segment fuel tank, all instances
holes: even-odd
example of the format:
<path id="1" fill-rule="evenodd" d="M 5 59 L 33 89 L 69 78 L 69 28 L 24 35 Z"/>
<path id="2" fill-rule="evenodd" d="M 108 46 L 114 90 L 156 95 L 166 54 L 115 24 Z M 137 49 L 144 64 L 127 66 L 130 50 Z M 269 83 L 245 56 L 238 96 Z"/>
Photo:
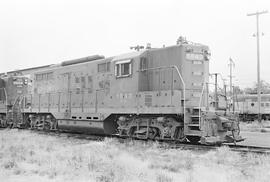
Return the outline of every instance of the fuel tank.
<path id="1" fill-rule="evenodd" d="M 61 119 L 57 121 L 58 127 L 58 129 L 62 130 L 66 130 L 70 131 L 86 133 L 91 134 L 105 134 L 104 132 L 103 121 L 85 120 L 79 120 L 65 119 Z"/>

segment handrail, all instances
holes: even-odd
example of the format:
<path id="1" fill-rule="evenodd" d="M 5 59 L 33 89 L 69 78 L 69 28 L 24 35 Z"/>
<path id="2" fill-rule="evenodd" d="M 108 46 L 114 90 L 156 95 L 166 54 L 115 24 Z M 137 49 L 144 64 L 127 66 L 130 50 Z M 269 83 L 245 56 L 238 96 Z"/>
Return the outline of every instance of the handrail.
<path id="1" fill-rule="evenodd" d="M 14 109 L 16 102 L 17 104 L 18 98 L 21 96 L 19 95 L 18 95 L 15 100 L 13 105 L 12 106 L 12 119 L 13 125 L 15 121 L 14 120 Z"/>
<path id="2" fill-rule="evenodd" d="M 17 101 L 20 96 L 21 95 L 18 95 L 15 100 L 12 106 L 12 112 L 14 109 L 14 107 Z"/>
<path id="3" fill-rule="evenodd" d="M 8 114 L 8 104 L 7 93 L 5 88 L 0 88 L 1 89 L 3 89 L 5 96 L 5 103 L 6 109 L 5 107 L 6 111 L 6 118 Z"/>
<path id="4" fill-rule="evenodd" d="M 183 98 L 184 96 L 183 108 L 184 112 L 183 110 L 184 118 L 184 124 L 185 122 L 185 112 L 186 110 L 185 103 L 186 105 L 185 101 L 186 103 L 185 94 L 185 83 L 181 74 L 177 66 L 173 65 L 172 67 L 176 69 L 179 77 L 180 77 L 181 81 L 183 85 Z"/>
<path id="5" fill-rule="evenodd" d="M 180 79 L 183 86 L 183 94 L 181 96 L 181 101 L 180 106 L 182 103 L 182 99 L 184 100 L 183 105 L 183 109 L 184 119 L 185 122 L 186 118 L 186 88 L 184 80 L 180 72 L 179 68 L 175 65 L 170 65 L 172 66 L 164 66 L 152 68 L 145 69 L 141 69 L 136 72 L 140 72 L 149 70 L 166 69 L 175 69 Z M 97 89 L 96 91 L 95 89 L 96 94 L 101 91 L 105 91 L 107 89 Z M 66 93 L 66 92 L 54 92 L 56 93 L 57 93 L 61 95 L 61 93 Z M 95 110 L 97 113 L 97 106 L 95 106 Z M 71 89 L 68 93 L 72 93 L 72 91 Z M 40 98 L 40 96 L 42 94 L 38 94 Z M 55 93 L 53 92 L 51 92 L 49 93 Z M 70 102 L 71 104 L 71 100 L 70 98 Z M 173 79 L 172 82 L 173 84 Z M 40 100 L 39 103 L 40 105 Z M 84 92 L 83 90 L 82 92 Z"/>
<path id="6" fill-rule="evenodd" d="M 204 81 L 203 88 L 202 89 L 200 98 L 199 103 L 199 127 L 201 130 L 201 108 L 202 98 L 203 96 L 206 83 L 206 81 Z"/>
<path id="7" fill-rule="evenodd" d="M 186 105 L 185 100 L 186 102 L 185 96 L 185 92 L 186 88 L 185 87 L 185 83 L 183 78 L 180 72 L 178 67 L 176 65 L 172 65 L 170 66 L 164 66 L 152 68 L 143 69 L 139 70 L 140 72 L 145 71 L 152 70 L 163 69 L 168 68 L 172 68 L 176 69 L 176 70 L 181 81 L 183 85 L 183 100 L 184 98 L 183 107 L 184 121 L 185 123 L 185 115 Z"/>
<path id="8" fill-rule="evenodd" d="M 3 88 L 5 94 L 6 104 L 6 118 L 7 120 L 8 110 L 8 104 L 7 93 L 5 88 Z"/>
<path id="9" fill-rule="evenodd" d="M 20 108 L 22 100 L 24 99 L 24 96 L 18 95 L 16 98 L 12 107 L 12 119 L 15 119 L 13 118 L 14 116 L 14 108 L 16 105 L 17 104 L 18 104 L 18 108 L 20 111 L 21 113 L 21 108 Z M 13 122 L 15 122 L 14 120 Z M 16 122 L 17 124 L 17 121 Z"/>
<path id="10" fill-rule="evenodd" d="M 19 103 L 19 108 L 22 115 L 22 123 L 24 123 L 24 119 L 25 113 L 24 114 L 25 102 L 25 97 L 24 94 L 21 98 L 20 102 Z M 21 107 L 22 106 L 24 107 Z"/>

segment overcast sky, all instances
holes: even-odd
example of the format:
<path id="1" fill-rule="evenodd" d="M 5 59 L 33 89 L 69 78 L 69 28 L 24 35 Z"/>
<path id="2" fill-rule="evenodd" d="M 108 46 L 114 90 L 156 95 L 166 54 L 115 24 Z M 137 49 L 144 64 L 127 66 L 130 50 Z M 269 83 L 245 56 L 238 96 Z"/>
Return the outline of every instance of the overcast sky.
<path id="1" fill-rule="evenodd" d="M 131 51 L 128 47 L 136 45 L 145 45 L 149 42 L 154 47 L 159 47 L 173 45 L 180 35 L 185 36 L 188 40 L 208 45 L 212 53 L 209 71 L 222 73 L 224 78 L 228 77 L 229 71 L 228 62 L 230 56 L 235 62 L 235 83 L 242 87 L 251 86 L 257 81 L 256 64 L 256 38 L 251 36 L 256 32 L 256 25 L 255 16 L 249 17 L 245 14 L 263 10 L 270 10 L 270 0 L 227 0 L 221 1 L 213 0 L 130 0 L 17 0 L 0 0 L 0 72 L 58 63 L 62 61 L 97 54 L 112 56 Z M 270 13 L 260 16 L 260 28 L 264 35 L 261 39 L 261 78 L 270 83 Z"/>

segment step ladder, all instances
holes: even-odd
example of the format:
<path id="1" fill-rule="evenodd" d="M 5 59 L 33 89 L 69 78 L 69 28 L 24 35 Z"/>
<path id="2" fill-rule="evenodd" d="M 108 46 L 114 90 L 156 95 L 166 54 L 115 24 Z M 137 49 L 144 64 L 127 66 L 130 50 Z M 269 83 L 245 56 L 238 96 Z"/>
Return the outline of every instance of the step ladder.
<path id="1" fill-rule="evenodd" d="M 201 108 L 197 107 L 195 107 L 191 109 L 190 117 L 190 121 L 187 125 L 189 129 L 190 130 L 194 130 L 198 131 L 200 130 L 200 126 L 201 112 Z"/>

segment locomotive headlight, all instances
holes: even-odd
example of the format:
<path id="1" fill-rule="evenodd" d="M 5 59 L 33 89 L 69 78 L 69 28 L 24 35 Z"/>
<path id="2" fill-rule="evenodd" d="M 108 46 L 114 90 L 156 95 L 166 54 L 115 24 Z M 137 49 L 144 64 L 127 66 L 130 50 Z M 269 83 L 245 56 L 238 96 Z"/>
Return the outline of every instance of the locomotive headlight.
<path id="1" fill-rule="evenodd" d="M 222 125 L 223 128 L 228 128 L 228 129 L 232 127 L 232 123 L 230 122 L 223 122 Z"/>
<path id="2" fill-rule="evenodd" d="M 206 50 L 202 53 L 204 53 L 204 59 L 206 60 L 210 60 L 211 56 L 211 53 L 207 50 Z"/>
<path id="3" fill-rule="evenodd" d="M 232 121 L 224 117 L 219 117 L 219 118 L 221 125 L 222 129 L 229 129 L 230 130 L 232 126 Z"/>
<path id="4" fill-rule="evenodd" d="M 28 83 L 28 79 L 26 79 L 28 78 L 24 79 L 24 85 L 27 85 Z"/>
<path id="5" fill-rule="evenodd" d="M 162 123 L 163 121 L 164 123 L 165 118 L 163 117 L 159 117 L 158 116 L 157 121 Z"/>
<path id="6" fill-rule="evenodd" d="M 126 117 L 122 116 L 120 116 L 119 119 L 120 122 L 125 122 L 126 121 Z"/>

